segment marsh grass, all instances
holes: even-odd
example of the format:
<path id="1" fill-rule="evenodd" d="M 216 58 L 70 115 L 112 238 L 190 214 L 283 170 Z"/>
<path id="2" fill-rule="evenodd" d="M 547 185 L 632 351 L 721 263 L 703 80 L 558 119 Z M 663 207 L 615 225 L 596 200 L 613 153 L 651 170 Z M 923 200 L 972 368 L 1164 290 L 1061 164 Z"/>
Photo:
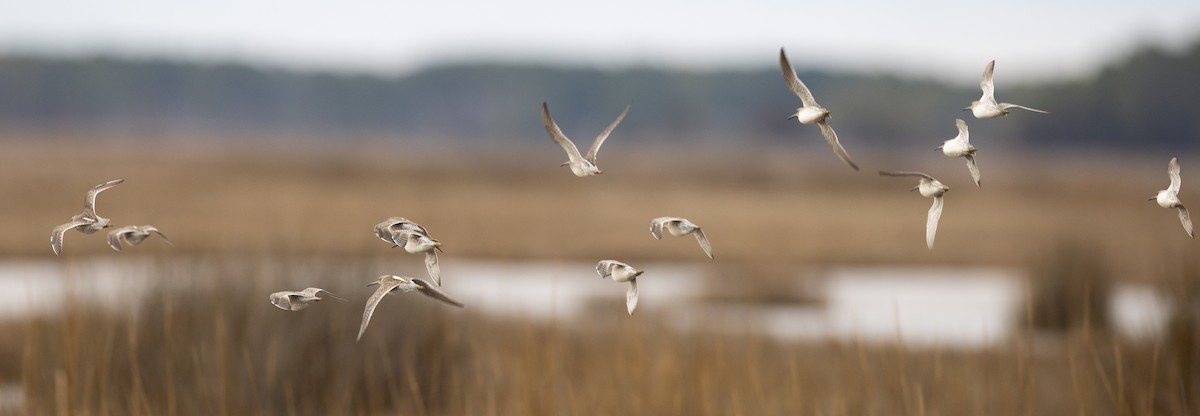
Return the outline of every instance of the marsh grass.
<path id="1" fill-rule="evenodd" d="M 1113 277 L 1106 262 L 1108 258 L 1103 247 L 1081 240 L 1068 239 L 1060 241 L 1050 250 L 1034 259 L 1029 283 L 1032 287 L 1030 321 L 1034 330 L 1063 332 L 1068 330 L 1105 331 L 1109 329 L 1108 301 L 1112 294 Z"/>
<path id="2" fill-rule="evenodd" d="M 412 414 L 416 415 L 563 414 L 774 414 L 881 415 L 904 414 L 1183 414 L 1197 411 L 1196 320 L 1189 321 L 1189 338 L 1172 335 L 1167 342 L 1133 343 L 1101 331 L 1068 330 L 1052 340 L 1039 342 L 1024 328 L 1016 336 L 979 350 L 904 347 L 899 330 L 896 343 L 826 342 L 789 343 L 751 334 L 675 332 L 652 312 L 620 317 L 617 326 L 580 331 L 589 321 L 539 323 L 495 319 L 472 310 L 451 309 L 414 294 L 386 298 L 361 342 L 353 341 L 376 260 L 364 259 L 359 266 L 309 259 L 263 256 L 230 261 L 216 256 L 157 262 L 151 272 L 157 281 L 146 298 L 112 307 L 88 304 L 85 293 L 69 292 L 62 313 L 30 316 L 1 324 L 0 382 L 19 383 L 24 392 L 24 414 L 188 415 L 193 414 Z M 317 285 L 351 298 L 351 302 L 326 301 L 294 314 L 276 309 L 265 298 L 271 290 Z M 80 264 L 78 277 L 86 278 L 87 264 Z M 625 315 L 619 307 L 598 312 Z"/>

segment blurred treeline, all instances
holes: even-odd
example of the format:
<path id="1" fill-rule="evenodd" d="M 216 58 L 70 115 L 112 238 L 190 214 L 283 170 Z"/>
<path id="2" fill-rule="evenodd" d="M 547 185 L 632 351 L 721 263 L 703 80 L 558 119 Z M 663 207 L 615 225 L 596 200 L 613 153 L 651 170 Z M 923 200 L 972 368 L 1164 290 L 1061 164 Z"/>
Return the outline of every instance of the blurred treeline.
<path id="1" fill-rule="evenodd" d="M 636 104 L 620 130 L 643 141 L 685 140 L 720 144 L 763 143 L 797 139 L 798 127 L 785 118 L 800 102 L 786 90 L 776 63 L 776 50 L 763 51 L 761 70 L 696 72 L 647 68 L 608 70 L 508 64 L 476 64 L 435 67 L 402 77 L 293 72 L 238 64 L 211 64 L 107 58 L 69 59 L 22 56 L 0 57 L 0 124 L 20 128 L 85 128 L 111 132 L 173 130 L 208 133 L 298 133 L 341 140 L 358 136 L 421 138 L 466 143 L 478 141 L 545 144 L 537 111 L 540 103 L 546 100 L 569 136 L 589 136 L 611 121 L 628 101 Z M 1200 126 L 1200 42 L 1178 53 L 1146 46 L 1085 79 L 1019 85 L 1005 78 L 1004 62 L 997 62 L 998 99 L 1051 111 L 1052 115 L 1018 114 L 1001 123 L 971 120 L 973 137 L 990 136 L 1018 146 L 1047 145 L 1060 148 L 1185 150 L 1196 147 Z M 820 102 L 835 112 L 831 122 L 845 141 L 877 147 L 924 145 L 954 136 L 953 118 L 968 116 L 959 110 L 981 94 L 976 86 L 888 76 L 813 71 L 814 62 L 793 62 Z"/>

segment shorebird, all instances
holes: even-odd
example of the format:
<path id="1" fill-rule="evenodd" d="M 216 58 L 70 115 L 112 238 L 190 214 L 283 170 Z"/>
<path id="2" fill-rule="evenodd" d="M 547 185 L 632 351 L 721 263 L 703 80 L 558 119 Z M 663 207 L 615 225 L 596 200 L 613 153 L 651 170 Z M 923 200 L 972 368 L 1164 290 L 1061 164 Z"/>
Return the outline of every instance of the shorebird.
<path id="1" fill-rule="evenodd" d="M 323 300 L 321 296 L 321 291 L 325 295 L 338 300 L 348 301 L 321 288 L 309 287 L 302 291 L 281 291 L 270 294 L 270 302 L 280 309 L 291 311 L 298 311 L 306 308 L 313 303 Z"/>
<path id="2" fill-rule="evenodd" d="M 153 233 L 159 236 L 170 245 L 174 244 L 159 230 L 155 227 L 150 225 L 137 226 L 133 224 L 115 229 L 109 232 L 107 237 L 108 243 L 115 251 L 122 251 L 122 242 L 132 245 L 138 245 Z"/>
<path id="3" fill-rule="evenodd" d="M 631 316 L 637 305 L 638 294 L 636 278 L 644 272 L 634 268 L 624 263 L 614 260 L 600 260 L 596 266 L 596 271 L 602 278 L 609 277 L 614 281 L 619 282 L 628 282 L 630 285 L 627 294 L 627 311 Z"/>
<path id="4" fill-rule="evenodd" d="M 968 169 L 978 188 L 981 186 L 981 178 L 978 166 L 974 158 L 976 148 L 969 143 L 969 136 L 968 127 L 965 121 L 961 119 L 956 119 L 956 125 L 959 133 L 956 137 L 945 141 L 943 145 L 936 148 L 936 150 L 941 150 L 947 157 L 962 157 L 966 159 Z"/>
<path id="5" fill-rule="evenodd" d="M 650 232 L 655 239 L 661 239 L 663 229 L 667 231 L 673 236 L 678 237 L 693 234 L 701 247 L 710 259 L 714 259 L 711 245 L 702 230 L 699 226 L 686 219 L 677 217 L 660 217 L 652 220 L 650 226 Z"/>
<path id="6" fill-rule="evenodd" d="M 963 111 L 970 110 L 975 117 L 981 119 L 988 119 L 1008 115 L 1008 108 L 1017 108 L 1039 113 L 1047 114 L 1049 112 L 1015 104 L 1007 103 L 997 103 L 994 94 L 993 71 L 994 73 L 995 60 L 991 60 L 984 70 L 980 84 L 982 94 L 981 99 L 971 102 L 970 106 L 964 108 Z"/>
<path id="7" fill-rule="evenodd" d="M 827 120 L 830 116 L 830 111 L 817 103 L 807 87 L 799 78 L 787 58 L 783 48 L 781 48 L 779 59 L 782 74 L 790 90 L 802 100 L 802 107 L 797 108 L 796 112 L 788 118 L 795 118 L 802 124 L 817 124 L 826 140 L 840 159 L 856 171 L 860 168 L 851 160 L 848 154 L 840 143 L 834 130 L 828 125 Z"/>
<path id="8" fill-rule="evenodd" d="M 932 251 L 938 223 L 943 207 L 943 194 L 951 189 L 929 175 L 920 172 L 902 171 L 880 171 L 879 174 L 885 176 L 905 177 L 912 176 L 920 178 L 919 184 L 910 190 L 918 190 L 922 196 L 933 198 L 933 203 L 928 213 L 926 235 L 928 248 Z"/>
<path id="9" fill-rule="evenodd" d="M 389 243 L 395 244 L 392 238 L 393 234 L 400 231 L 414 231 L 429 236 L 430 234 L 424 227 L 403 217 L 390 217 L 384 221 L 375 225 L 374 228 L 375 234 L 382 240 Z M 440 246 L 436 248 L 440 253 L 442 250 Z"/>
<path id="10" fill-rule="evenodd" d="M 1165 208 L 1176 208 L 1182 224 L 1189 237 L 1194 238 L 1193 226 L 1188 212 L 1177 196 L 1181 186 L 1180 167 L 1177 157 L 1173 157 L 1168 164 L 1168 172 L 1171 183 L 1167 189 L 1158 191 L 1157 196 L 1149 198 L 1150 201 L 1156 201 L 1159 206 Z"/>
<path id="11" fill-rule="evenodd" d="M 596 138 L 586 156 L 582 156 L 578 149 L 570 139 L 566 137 L 550 115 L 547 103 L 543 102 L 541 115 L 544 126 L 551 138 L 566 151 L 569 160 L 560 166 L 569 166 L 574 175 L 581 177 L 603 174 L 601 170 L 596 166 L 597 152 L 606 139 L 627 114 L 632 104 L 627 105 L 621 114 L 604 130 Z"/>
<path id="12" fill-rule="evenodd" d="M 376 285 L 380 286 L 367 301 L 357 339 L 360 340 L 367 327 L 375 309 L 384 296 L 398 290 L 402 293 L 417 291 L 425 295 L 451 305 L 459 307 L 464 307 L 462 303 L 449 297 L 436 286 L 422 279 L 391 275 L 381 275 L 376 282 L 371 282 L 368 286 Z"/>
<path id="13" fill-rule="evenodd" d="M 436 284 L 441 285 L 440 274 L 440 267 L 435 249 L 439 248 L 441 244 L 438 240 L 433 239 L 422 233 L 414 231 L 401 230 L 392 234 L 392 240 L 396 247 L 401 247 L 407 252 L 413 254 L 425 252 L 425 263 L 430 276 Z"/>
<path id="14" fill-rule="evenodd" d="M 100 230 L 111 227 L 110 219 L 98 216 L 95 209 L 96 197 L 100 192 L 122 183 L 125 179 L 116 179 L 98 185 L 86 193 L 83 209 L 83 212 L 72 217 L 71 221 L 60 225 L 53 229 L 51 237 L 51 244 L 53 252 L 57 255 L 61 254 L 63 244 L 66 231 L 74 229 L 86 234 L 92 234 Z"/>

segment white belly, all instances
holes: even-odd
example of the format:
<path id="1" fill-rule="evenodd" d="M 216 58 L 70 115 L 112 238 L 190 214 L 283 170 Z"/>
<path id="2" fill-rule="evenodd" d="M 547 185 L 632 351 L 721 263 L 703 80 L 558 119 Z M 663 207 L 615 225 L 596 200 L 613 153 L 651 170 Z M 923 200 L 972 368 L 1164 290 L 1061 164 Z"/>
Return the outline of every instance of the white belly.
<path id="1" fill-rule="evenodd" d="M 1156 201 L 1159 206 L 1165 208 L 1174 208 L 1180 205 L 1181 203 L 1177 195 L 1169 192 L 1165 190 L 1159 192 L 1156 198 Z"/>
<path id="2" fill-rule="evenodd" d="M 634 279 L 638 274 L 635 270 L 631 268 L 621 267 L 614 268 L 611 276 L 614 281 L 621 282 L 628 282 Z"/>
<path id="3" fill-rule="evenodd" d="M 951 157 L 962 157 L 972 153 L 974 149 L 972 149 L 970 145 L 964 143 L 958 140 L 948 140 L 943 146 L 942 150 L 945 155 Z"/>
<path id="4" fill-rule="evenodd" d="M 428 245 L 421 243 L 418 239 L 413 238 L 408 240 L 403 248 L 407 252 L 412 254 L 421 253 L 429 250 Z"/>
<path id="5" fill-rule="evenodd" d="M 934 183 L 930 181 L 923 181 L 919 184 L 919 188 L 918 190 L 921 195 L 927 197 L 936 197 L 941 195 L 945 192 L 939 185 Z"/>
<path id="6" fill-rule="evenodd" d="M 972 113 L 976 118 L 985 119 L 995 118 L 1006 114 L 1006 112 L 998 105 L 994 103 L 987 103 L 977 102 L 971 106 Z"/>
<path id="7" fill-rule="evenodd" d="M 596 166 L 589 162 L 584 159 L 581 163 L 575 164 L 568 164 L 573 174 L 578 177 L 582 177 L 589 176 L 597 174 L 599 170 Z"/>
<path id="8" fill-rule="evenodd" d="M 797 120 L 802 124 L 813 124 L 823 120 L 828 117 L 829 111 L 821 107 L 801 107 L 796 115 Z"/>

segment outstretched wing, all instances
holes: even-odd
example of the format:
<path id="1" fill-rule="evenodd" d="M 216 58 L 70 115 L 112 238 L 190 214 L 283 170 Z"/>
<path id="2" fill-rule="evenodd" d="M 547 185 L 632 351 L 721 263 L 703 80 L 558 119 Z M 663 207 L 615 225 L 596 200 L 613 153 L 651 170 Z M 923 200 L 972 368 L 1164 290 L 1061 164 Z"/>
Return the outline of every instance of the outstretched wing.
<path id="1" fill-rule="evenodd" d="M 541 115 L 544 126 L 551 138 L 565 150 L 571 162 L 576 163 L 583 158 L 579 151 L 573 142 L 563 134 L 559 127 L 551 117 L 549 112 L 547 103 L 543 102 Z"/>
<path id="2" fill-rule="evenodd" d="M 66 231 L 91 223 L 91 221 L 83 220 L 72 220 L 71 222 L 65 223 L 55 227 L 52 231 L 51 240 L 52 250 L 56 255 L 60 255 L 61 253 Z"/>
<path id="3" fill-rule="evenodd" d="M 818 105 L 811 93 L 804 83 L 799 79 L 794 69 L 787 58 L 783 48 L 780 49 L 780 66 L 783 77 L 790 90 L 800 98 L 804 107 L 819 106 Z"/>
<path id="4" fill-rule="evenodd" d="M 637 286 L 636 279 L 629 281 L 629 288 L 627 291 L 627 311 L 631 316 L 636 308 L 638 301 L 638 291 Z"/>
<path id="5" fill-rule="evenodd" d="M 979 169 L 976 161 L 973 155 L 968 154 L 964 156 L 967 162 L 967 166 L 973 179 L 977 186 L 977 187 L 981 187 L 981 178 Z"/>
<path id="6" fill-rule="evenodd" d="M 1036 109 L 1020 105 L 1008 103 L 1001 103 L 997 104 L 1003 109 L 1006 110 L 1010 108 L 1017 108 L 1037 113 L 1048 114 L 1048 112 L 1043 110 Z"/>
<path id="7" fill-rule="evenodd" d="M 959 139 L 964 143 L 969 144 L 969 132 L 968 127 L 966 123 L 963 119 L 956 119 L 956 127 L 958 131 L 957 139 Z"/>
<path id="8" fill-rule="evenodd" d="M 850 167 L 857 171 L 859 168 L 850 158 L 848 154 L 840 143 L 836 134 L 832 128 L 823 120 L 817 123 L 821 130 L 822 134 L 826 140 L 833 149 L 839 158 Z"/>
<path id="9" fill-rule="evenodd" d="M 85 197 L 84 206 L 83 208 L 86 214 L 92 217 L 96 217 L 97 215 L 95 211 L 96 198 L 99 193 L 123 182 L 125 179 L 118 179 L 110 181 L 101 184 L 88 191 Z"/>
<path id="10" fill-rule="evenodd" d="M 309 287 L 301 292 L 304 296 L 309 297 L 319 297 L 320 293 L 324 293 L 324 295 L 338 300 L 347 301 L 347 299 L 341 297 L 326 290 L 319 288 L 313 287 Z"/>
<path id="11" fill-rule="evenodd" d="M 711 259 L 715 259 L 712 253 L 712 249 L 711 245 L 709 241 L 706 237 L 702 229 L 698 228 L 693 232 L 699 244 L 706 254 Z"/>
<path id="12" fill-rule="evenodd" d="M 440 269 L 436 252 L 437 251 L 431 250 L 426 252 L 425 263 L 430 276 L 437 285 L 441 286 Z"/>
<path id="13" fill-rule="evenodd" d="M 1182 205 L 1178 205 L 1177 208 L 1180 220 L 1183 226 L 1189 237 L 1194 238 L 1194 234 L 1193 227 L 1189 214 L 1186 208 Z"/>
<path id="14" fill-rule="evenodd" d="M 613 130 L 625 117 L 630 109 L 632 102 L 625 107 L 625 108 L 621 114 L 604 130 L 596 137 L 585 158 L 594 164 L 596 163 L 598 150 Z"/>
<path id="15" fill-rule="evenodd" d="M 1168 164 L 1168 172 L 1170 179 L 1170 186 L 1168 187 L 1168 191 L 1173 194 L 1178 194 L 1181 186 L 1180 166 L 1177 157 L 1173 157 Z"/>
<path id="16" fill-rule="evenodd" d="M 935 180 L 930 176 L 922 172 L 910 171 L 879 171 L 880 176 L 905 177 L 920 177 L 931 180 Z"/>
<path id="17" fill-rule="evenodd" d="M 464 304 L 450 297 L 437 286 L 421 279 L 412 279 L 412 281 L 419 286 L 419 291 L 423 294 L 430 297 L 451 305 L 462 308 Z"/>
<path id="18" fill-rule="evenodd" d="M 164 240 L 168 244 L 173 246 L 173 243 L 169 240 L 165 234 L 155 227 L 151 226 L 145 226 L 142 230 L 148 233 L 152 233 L 157 235 Z"/>
<path id="19" fill-rule="evenodd" d="M 386 279 L 386 282 L 381 282 L 379 287 L 367 301 L 356 341 L 360 340 L 368 325 L 374 311 L 382 298 L 400 283 L 394 279 Z"/>
<path id="20" fill-rule="evenodd" d="M 943 197 L 939 196 L 934 198 L 934 200 L 928 214 L 926 235 L 928 248 L 932 252 L 938 224 L 943 208 Z"/>
<path id="21" fill-rule="evenodd" d="M 982 74 L 980 85 L 982 92 L 981 101 L 985 101 L 994 100 L 994 86 L 993 77 L 995 62 L 995 60 L 991 60 Z"/>

